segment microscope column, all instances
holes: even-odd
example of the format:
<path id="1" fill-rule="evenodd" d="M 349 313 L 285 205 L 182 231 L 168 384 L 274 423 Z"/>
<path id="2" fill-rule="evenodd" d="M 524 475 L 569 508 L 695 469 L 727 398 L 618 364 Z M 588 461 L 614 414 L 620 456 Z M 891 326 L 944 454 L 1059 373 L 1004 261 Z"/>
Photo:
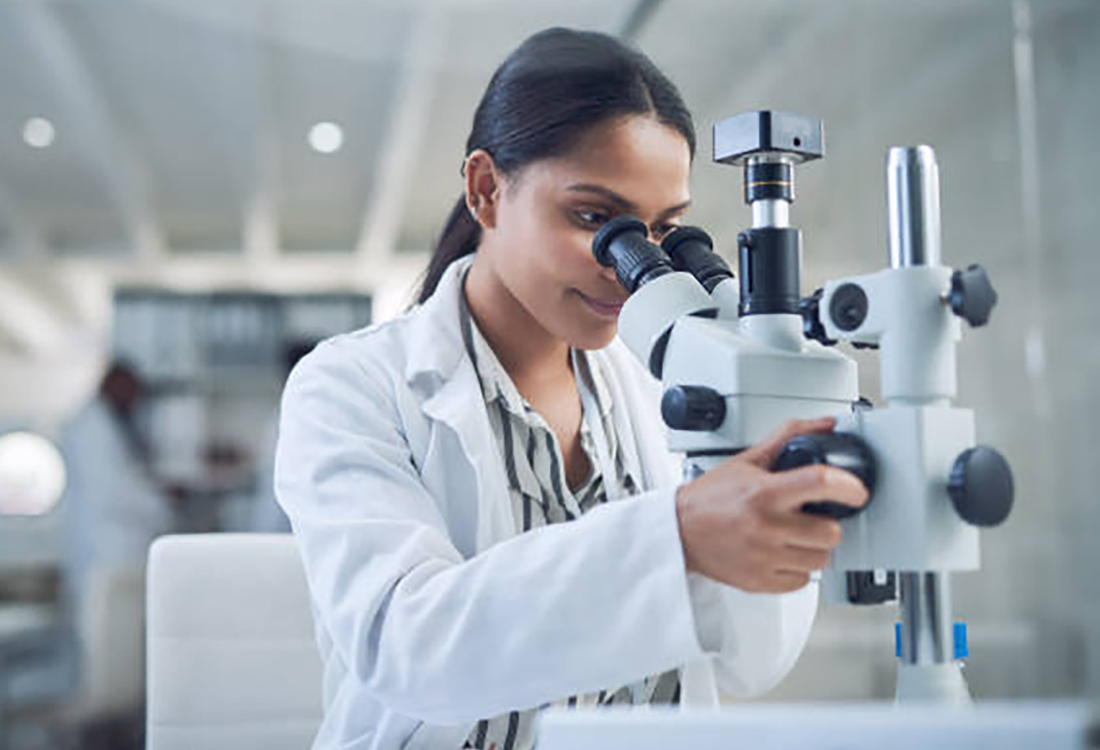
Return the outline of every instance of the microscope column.
<path id="1" fill-rule="evenodd" d="M 900 571 L 901 652 L 896 697 L 898 701 L 928 701 L 964 705 L 970 703 L 969 692 L 955 656 L 949 573 L 934 571 Z M 939 266 L 941 253 L 939 182 L 938 168 L 933 150 L 927 146 L 892 148 L 889 153 L 888 170 L 888 189 L 891 266 L 896 269 L 914 266 Z M 907 398 L 909 405 L 917 405 L 919 399 Z"/>
<path id="2" fill-rule="evenodd" d="M 790 208 L 794 198 L 794 158 L 782 153 L 766 153 L 749 156 L 745 163 L 745 201 L 751 206 L 752 228 L 739 237 L 739 266 L 741 281 L 739 331 L 750 338 L 760 343 L 799 353 L 803 347 L 802 320 L 798 312 L 801 256 L 800 233 L 790 225 Z"/>

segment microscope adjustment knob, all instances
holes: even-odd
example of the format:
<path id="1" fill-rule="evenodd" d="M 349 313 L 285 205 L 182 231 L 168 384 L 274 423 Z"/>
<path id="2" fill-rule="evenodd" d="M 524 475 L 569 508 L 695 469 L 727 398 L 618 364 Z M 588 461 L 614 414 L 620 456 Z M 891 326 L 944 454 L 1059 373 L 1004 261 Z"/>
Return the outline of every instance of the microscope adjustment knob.
<path id="1" fill-rule="evenodd" d="M 869 300 L 865 291 L 857 284 L 848 282 L 841 285 L 833 292 L 829 307 L 829 315 L 834 325 L 843 331 L 848 332 L 854 331 L 862 326 L 867 317 L 869 308 Z"/>
<path id="2" fill-rule="evenodd" d="M 666 425 L 671 429 L 687 431 L 713 431 L 721 428 L 726 416 L 726 399 L 719 393 L 711 388 L 700 386 L 675 386 L 668 389 L 662 397 L 661 412 Z"/>
<path id="3" fill-rule="evenodd" d="M 987 273 L 980 264 L 971 264 L 966 271 L 954 271 L 951 280 L 951 288 L 947 298 L 953 312 L 964 319 L 973 327 L 981 327 L 987 323 L 998 298 Z"/>
<path id="4" fill-rule="evenodd" d="M 1009 516 L 1014 500 L 1014 482 L 1008 462 L 997 450 L 986 446 L 978 446 L 964 451 L 955 461 L 947 487 L 952 502 L 960 517 L 969 524 L 981 527 L 991 527 L 999 525 Z"/>
<path id="5" fill-rule="evenodd" d="M 803 333 L 806 338 L 817 341 L 826 346 L 835 346 L 837 341 L 828 337 L 820 316 L 820 304 L 824 294 L 824 288 L 818 288 L 811 296 L 801 299 L 798 305 L 798 311 L 803 323 Z"/>
<path id="6" fill-rule="evenodd" d="M 876 461 L 868 445 L 857 434 L 833 432 L 828 433 L 801 435 L 790 440 L 781 450 L 772 466 L 772 471 L 783 471 L 816 464 L 830 465 L 849 471 L 857 476 L 872 495 L 872 499 L 877 474 Z M 815 515 L 822 515 L 837 519 L 841 519 L 856 515 L 865 510 L 869 503 L 859 508 L 828 501 L 806 503 L 802 507 L 803 512 Z"/>

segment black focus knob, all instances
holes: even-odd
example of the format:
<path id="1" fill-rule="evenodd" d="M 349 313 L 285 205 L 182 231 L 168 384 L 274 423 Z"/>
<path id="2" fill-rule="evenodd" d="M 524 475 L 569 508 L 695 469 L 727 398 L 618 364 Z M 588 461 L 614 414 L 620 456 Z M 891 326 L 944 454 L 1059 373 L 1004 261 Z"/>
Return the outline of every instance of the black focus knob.
<path id="1" fill-rule="evenodd" d="M 986 271 L 981 265 L 973 264 L 965 271 L 955 271 L 952 276 L 950 293 L 948 299 L 953 313 L 965 319 L 973 327 L 980 327 L 987 323 L 998 297 Z"/>
<path id="2" fill-rule="evenodd" d="M 837 341 L 828 337 L 820 316 L 820 303 L 824 294 L 824 288 L 818 288 L 811 296 L 800 300 L 798 307 L 799 314 L 803 321 L 803 333 L 806 338 L 817 341 L 826 346 L 836 346 Z"/>
<path id="3" fill-rule="evenodd" d="M 661 413 L 666 424 L 670 429 L 689 431 L 713 431 L 721 427 L 726 417 L 726 399 L 719 393 L 711 388 L 700 386 L 674 386 L 664 393 L 661 404 Z"/>
<path id="4" fill-rule="evenodd" d="M 846 332 L 854 331 L 862 326 L 867 317 L 869 308 L 869 300 L 865 291 L 859 285 L 849 282 L 841 285 L 833 292 L 829 307 L 829 315 L 835 326 Z"/>
<path id="5" fill-rule="evenodd" d="M 877 465 L 873 454 L 867 444 L 857 434 L 833 432 L 819 434 L 801 435 L 790 440 L 781 450 L 772 466 L 772 471 L 783 471 L 816 464 L 833 466 L 849 471 L 857 476 L 872 495 L 877 477 Z M 869 503 L 861 507 L 855 507 L 831 501 L 809 502 L 802 506 L 803 512 L 840 519 L 856 515 L 864 510 Z"/>
<path id="6" fill-rule="evenodd" d="M 997 526 L 1009 516 L 1014 500 L 1014 482 L 1008 462 L 997 450 L 986 446 L 978 446 L 962 452 L 955 461 L 947 487 L 952 502 L 960 517 L 969 524 L 981 527 Z"/>

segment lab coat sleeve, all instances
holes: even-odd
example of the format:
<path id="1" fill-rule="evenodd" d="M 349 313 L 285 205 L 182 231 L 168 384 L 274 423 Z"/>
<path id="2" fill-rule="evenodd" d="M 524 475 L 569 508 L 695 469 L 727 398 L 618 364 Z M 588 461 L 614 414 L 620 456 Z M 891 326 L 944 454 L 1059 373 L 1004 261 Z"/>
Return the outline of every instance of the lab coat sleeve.
<path id="1" fill-rule="evenodd" d="M 749 593 L 696 573 L 689 573 L 689 592 L 699 641 L 711 664 L 719 693 L 734 698 L 750 698 L 764 694 L 776 686 L 794 667 L 808 640 L 816 614 L 819 586 L 817 582 L 812 582 L 801 590 L 783 595 Z M 671 477 L 681 475 L 682 456 L 668 453 Z"/>
<path id="2" fill-rule="evenodd" d="M 698 637 L 713 671 L 718 692 L 733 698 L 747 698 L 761 695 L 772 689 L 790 672 L 804 648 L 814 622 L 818 598 L 818 584 L 814 581 L 799 591 L 783 595 L 751 594 L 696 573 L 689 573 L 689 591 Z M 662 464 L 665 482 L 682 475 L 682 454 L 664 453 Z M 652 400 L 659 402 L 660 390 Z"/>
<path id="3" fill-rule="evenodd" d="M 711 660 L 719 693 L 733 697 L 746 698 L 761 695 L 776 686 L 792 669 L 807 642 L 815 616 L 818 598 L 818 583 L 812 582 L 799 591 L 781 595 L 748 593 L 695 573 L 689 573 L 690 597 L 700 644 Z"/>
<path id="4" fill-rule="evenodd" d="M 319 623 L 332 637 L 334 653 L 365 690 L 395 711 L 434 724 L 457 724 L 542 704 L 579 692 L 615 687 L 701 657 L 677 525 L 673 489 L 650 492 L 631 501 L 601 506 L 574 522 L 552 525 L 509 539 L 465 560 L 451 542 L 436 502 L 422 485 L 398 417 L 395 386 L 380 367 L 354 360 L 332 343 L 322 346 L 297 366 L 285 390 L 276 462 L 276 495 L 291 519 L 303 559 Z"/>

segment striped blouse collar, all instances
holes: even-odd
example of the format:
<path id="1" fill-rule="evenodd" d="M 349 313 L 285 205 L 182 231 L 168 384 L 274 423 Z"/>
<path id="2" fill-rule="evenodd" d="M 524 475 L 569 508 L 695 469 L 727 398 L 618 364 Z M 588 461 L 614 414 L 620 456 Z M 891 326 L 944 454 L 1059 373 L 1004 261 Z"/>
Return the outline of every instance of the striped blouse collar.
<path id="1" fill-rule="evenodd" d="M 466 268 L 459 285 L 459 309 L 460 327 L 466 352 L 470 358 L 478 375 L 485 401 L 490 403 L 502 397 L 508 410 L 521 417 L 526 417 L 527 404 L 493 350 L 480 331 L 470 311 L 465 291 Z M 573 348 L 570 352 L 575 370 L 585 381 L 585 385 L 593 390 L 601 416 L 606 420 L 611 413 L 613 406 L 609 388 L 598 360 L 585 351 Z"/>

